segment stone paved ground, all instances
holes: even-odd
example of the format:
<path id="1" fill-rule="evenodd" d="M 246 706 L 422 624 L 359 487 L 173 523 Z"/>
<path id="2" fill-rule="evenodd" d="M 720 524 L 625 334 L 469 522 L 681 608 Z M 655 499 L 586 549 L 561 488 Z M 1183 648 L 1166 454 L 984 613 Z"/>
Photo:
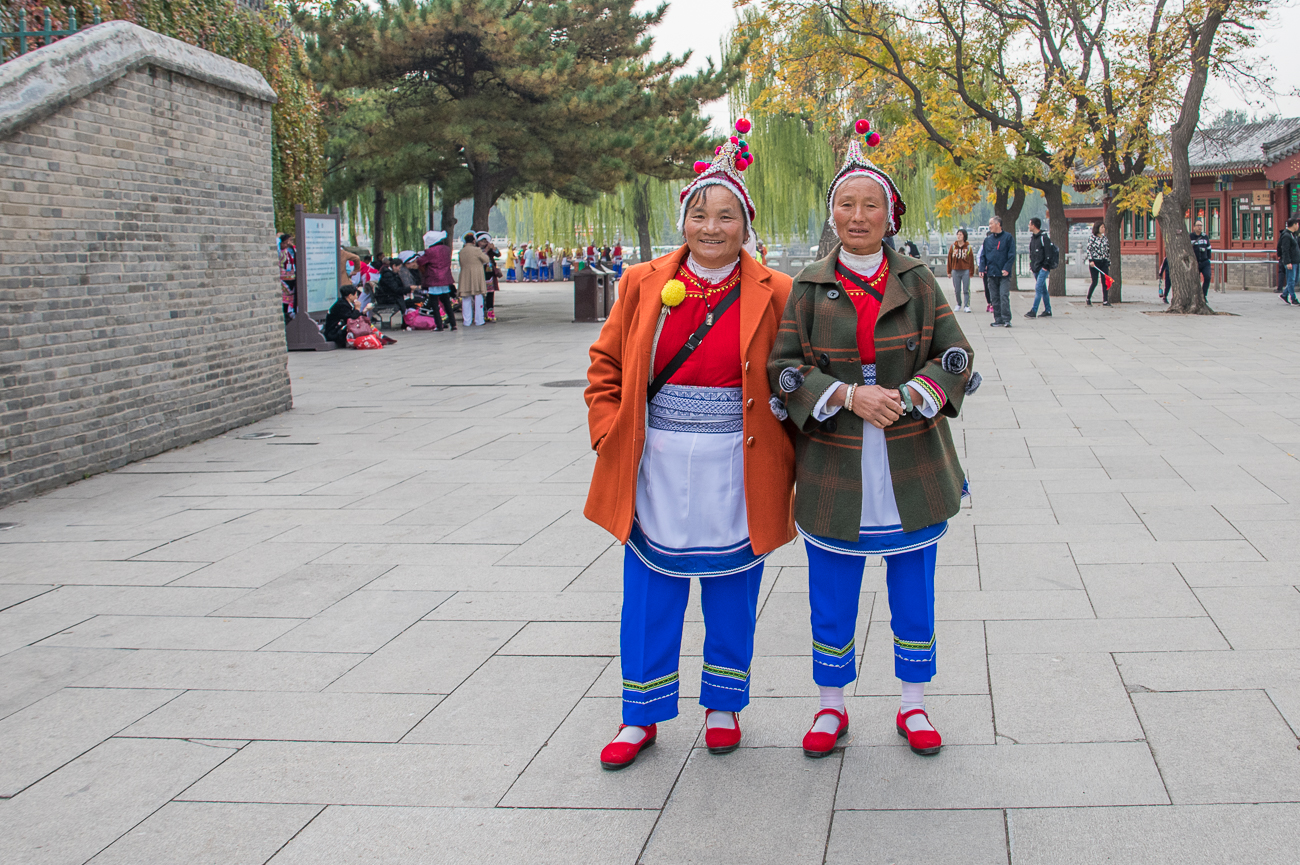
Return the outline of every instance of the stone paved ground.
<path id="1" fill-rule="evenodd" d="M 1056 317 L 990 331 L 986 314 L 963 316 L 986 383 L 954 428 L 975 494 L 941 545 L 937 601 L 941 655 L 930 707 L 948 745 L 937 758 L 914 757 L 891 728 L 896 700 L 881 566 L 864 583 L 862 671 L 851 699 L 856 736 L 844 754 L 812 762 L 797 747 L 813 710 L 804 556 L 796 544 L 772 555 L 764 582 L 752 705 L 743 715 L 745 748 L 721 758 L 701 749 L 702 712 L 691 702 L 633 769 L 604 774 L 595 757 L 617 724 L 620 549 L 580 515 L 591 465 L 580 389 L 547 385 L 582 378 L 595 325 L 572 324 L 563 285 L 503 292 L 503 322 L 471 333 L 404 335 L 396 350 L 292 356 L 295 410 L 246 430 L 178 450 L 1 511 L 0 578 L 0 862 L 15 863 L 709 863 L 1294 863 L 1300 831 L 1300 531 L 1300 376 L 1296 371 L 1299 313 L 1262 292 L 1213 298 L 1238 317 L 1175 319 L 1147 316 L 1151 303 L 1105 309 L 1058 301 Z M 685 693 L 696 695 L 702 635 L 698 609 L 686 628 Z"/>

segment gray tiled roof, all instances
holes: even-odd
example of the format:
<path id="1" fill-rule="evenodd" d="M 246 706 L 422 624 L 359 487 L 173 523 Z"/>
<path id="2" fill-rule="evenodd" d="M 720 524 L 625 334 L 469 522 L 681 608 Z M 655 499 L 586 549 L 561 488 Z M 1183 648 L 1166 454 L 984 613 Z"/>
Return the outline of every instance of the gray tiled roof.
<path id="1" fill-rule="evenodd" d="M 1207 175 L 1260 170 L 1300 151 L 1300 117 L 1295 117 L 1197 130 L 1189 146 L 1189 158 L 1192 175 Z M 1086 187 L 1104 180 L 1105 174 L 1099 162 L 1076 171 L 1076 185 Z M 1155 148 L 1168 148 L 1168 135 L 1162 135 L 1156 141 Z M 1167 178 L 1170 173 L 1167 167 L 1157 171 L 1147 170 L 1148 174 Z M 1167 165 L 1167 154 L 1163 162 Z"/>
<path id="2" fill-rule="evenodd" d="M 1189 160 L 1194 174 L 1249 169 L 1259 169 L 1272 164 L 1300 150 L 1300 118 L 1281 118 L 1268 121 L 1197 130 L 1189 147 Z"/>

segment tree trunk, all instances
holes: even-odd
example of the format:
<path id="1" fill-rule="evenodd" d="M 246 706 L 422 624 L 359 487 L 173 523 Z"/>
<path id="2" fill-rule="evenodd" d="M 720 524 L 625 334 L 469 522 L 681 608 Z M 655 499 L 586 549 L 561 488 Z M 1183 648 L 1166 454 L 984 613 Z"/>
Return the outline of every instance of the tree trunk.
<path id="1" fill-rule="evenodd" d="M 633 180 L 634 191 L 632 204 L 634 223 L 637 234 L 639 246 L 639 260 L 644 263 L 653 259 L 652 240 L 650 232 L 650 210 L 648 198 L 648 179 L 639 176 Z"/>
<path id="2" fill-rule="evenodd" d="M 838 236 L 833 226 L 828 218 L 824 224 L 817 251 L 817 258 L 822 259 L 829 255 L 836 244 L 839 240 Z"/>
<path id="3" fill-rule="evenodd" d="M 1202 295 L 1201 280 L 1190 241 L 1184 215 L 1191 207 L 1190 174 L 1188 148 L 1200 116 L 1200 107 L 1208 76 L 1208 60 L 1216 33 L 1224 14 L 1224 5 L 1212 4 L 1205 19 L 1194 33 L 1191 46 L 1191 75 L 1184 96 L 1179 119 L 1170 130 L 1172 187 L 1165 196 L 1158 216 L 1169 264 L 1171 296 L 1168 311 L 1172 313 L 1214 314 Z"/>
<path id="4" fill-rule="evenodd" d="M 1048 181 L 1040 187 L 1046 201 L 1048 216 L 1049 236 L 1059 250 L 1059 266 L 1049 273 L 1048 282 L 1049 296 L 1062 297 L 1066 295 L 1066 265 L 1069 248 L 1069 225 L 1064 209 L 1062 183 Z"/>
<path id="5" fill-rule="evenodd" d="M 376 187 L 374 194 L 374 211 L 371 258 L 383 258 L 386 250 L 386 193 L 380 188 Z"/>
<path id="6" fill-rule="evenodd" d="M 1108 197 L 1104 218 L 1104 222 L 1108 241 L 1109 267 L 1110 275 L 1113 280 L 1113 285 L 1109 292 L 1109 302 L 1114 303 L 1122 302 L 1122 263 L 1121 238 L 1122 216 L 1113 197 Z M 1105 278 L 1099 276 L 1099 289 L 1101 285 L 1100 280 Z"/>
<path id="7" fill-rule="evenodd" d="M 996 214 L 1002 221 L 1003 230 L 1009 232 L 1014 239 L 1016 235 L 1016 223 L 1025 203 L 1025 191 L 1023 186 L 1017 186 L 1012 194 L 1010 203 L 1007 202 L 1009 189 L 999 188 L 995 190 L 994 208 Z M 1013 260 L 1011 263 L 1010 290 L 1018 290 L 1017 262 Z"/>
<path id="8" fill-rule="evenodd" d="M 476 232 L 489 230 L 489 216 L 496 199 L 494 179 L 485 171 L 474 171 L 472 179 L 473 197 L 473 214 L 471 228 Z"/>
<path id="9" fill-rule="evenodd" d="M 434 216 L 435 212 L 434 199 L 434 183 L 431 178 L 427 182 L 427 230 L 434 230 Z"/>
<path id="10" fill-rule="evenodd" d="M 459 202 L 449 195 L 444 187 L 441 191 L 440 214 L 440 230 L 445 231 L 454 243 L 457 239 L 455 235 L 455 228 L 457 221 L 455 214 L 455 210 Z"/>

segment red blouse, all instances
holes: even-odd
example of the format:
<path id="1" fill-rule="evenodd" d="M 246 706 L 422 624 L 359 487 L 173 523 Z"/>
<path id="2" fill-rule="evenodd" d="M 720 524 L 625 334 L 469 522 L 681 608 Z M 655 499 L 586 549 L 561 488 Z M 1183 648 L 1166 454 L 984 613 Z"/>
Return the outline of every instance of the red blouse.
<path id="1" fill-rule="evenodd" d="M 682 366 L 668 379 L 671 384 L 706 387 L 738 387 L 742 385 L 742 370 L 740 346 L 740 318 L 739 301 L 735 301 L 717 320 L 705 338 Z M 719 284 L 708 283 L 691 272 L 683 263 L 675 277 L 686 285 L 686 298 L 667 315 L 655 351 L 654 372 L 657 376 L 668 364 L 695 330 L 703 323 L 708 312 L 717 306 L 731 289 L 740 283 L 740 264 Z"/>
<path id="2" fill-rule="evenodd" d="M 859 274 L 840 262 L 836 263 L 836 277 L 841 287 L 853 302 L 857 313 L 857 337 L 860 356 L 863 364 L 875 364 L 874 329 L 878 316 L 889 271 L 887 260 L 882 260 L 882 264 L 873 276 L 869 277 Z"/>

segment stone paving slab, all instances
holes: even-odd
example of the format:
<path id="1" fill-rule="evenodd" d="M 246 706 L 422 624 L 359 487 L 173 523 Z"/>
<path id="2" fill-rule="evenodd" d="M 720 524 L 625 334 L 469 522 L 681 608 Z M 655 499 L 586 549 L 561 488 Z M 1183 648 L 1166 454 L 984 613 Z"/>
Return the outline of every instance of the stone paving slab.
<path id="1" fill-rule="evenodd" d="M 1300 538 L 1291 530 L 1300 496 L 1300 372 L 1293 360 L 1294 325 L 1263 292 L 1213 296 L 1229 317 L 1161 318 L 1147 288 L 1112 310 L 1059 299 L 1054 318 L 992 331 L 985 315 L 960 315 L 986 382 L 952 427 L 974 493 L 941 542 L 936 575 L 939 667 L 927 704 L 947 743 L 937 757 L 916 757 L 892 728 L 897 698 L 884 567 L 866 563 L 858 631 L 859 677 L 850 689 L 851 740 L 827 760 L 809 761 L 797 746 L 817 702 L 808 654 L 807 565 L 801 541 L 776 549 L 766 563 L 743 747 L 726 757 L 706 753 L 698 698 L 703 626 L 695 591 L 684 624 L 680 717 L 661 726 L 659 742 L 623 773 L 603 773 L 595 758 L 618 724 L 622 548 L 581 515 L 592 464 L 580 387 L 546 386 L 583 378 L 596 325 L 572 323 L 568 287 L 538 285 L 502 291 L 497 325 L 449 334 L 405 333 L 385 352 L 292 354 L 293 411 L 0 510 L 0 579 L 0 842 L 0 862 L 390 863 L 891 862 L 1016 864 L 1292 862 L 1300 827 L 1300 680 Z"/>

